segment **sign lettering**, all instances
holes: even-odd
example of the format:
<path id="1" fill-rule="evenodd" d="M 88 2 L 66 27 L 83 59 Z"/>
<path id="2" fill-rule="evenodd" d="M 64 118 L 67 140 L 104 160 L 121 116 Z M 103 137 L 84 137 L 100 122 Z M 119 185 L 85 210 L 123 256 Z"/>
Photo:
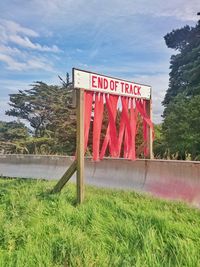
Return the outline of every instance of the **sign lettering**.
<path id="1" fill-rule="evenodd" d="M 78 88 L 88 90 L 118 95 L 122 95 L 130 97 L 149 99 L 151 98 L 151 87 L 147 85 L 140 84 L 119 79 L 110 77 L 81 70 L 75 69 L 73 69 L 73 80 L 74 88 Z"/>

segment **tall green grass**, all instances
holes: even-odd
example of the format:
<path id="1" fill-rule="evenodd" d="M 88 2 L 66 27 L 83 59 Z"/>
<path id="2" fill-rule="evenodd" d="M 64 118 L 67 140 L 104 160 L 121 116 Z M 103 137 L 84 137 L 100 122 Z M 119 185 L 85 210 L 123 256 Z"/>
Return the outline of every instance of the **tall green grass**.
<path id="1" fill-rule="evenodd" d="M 67 185 L 60 194 L 50 195 L 47 191 L 53 187 L 54 182 L 26 180 L 11 180 L 0 179 L 0 266 L 12 267 L 53 266 L 79 266 L 83 267 L 98 266 L 117 266 L 121 267 L 130 266 L 152 267 L 165 266 L 196 267 L 200 266 L 200 211 L 188 207 L 184 204 L 161 201 L 132 192 L 115 191 L 99 189 L 90 187 L 86 187 L 86 198 L 84 204 L 75 206 L 75 185 Z"/>

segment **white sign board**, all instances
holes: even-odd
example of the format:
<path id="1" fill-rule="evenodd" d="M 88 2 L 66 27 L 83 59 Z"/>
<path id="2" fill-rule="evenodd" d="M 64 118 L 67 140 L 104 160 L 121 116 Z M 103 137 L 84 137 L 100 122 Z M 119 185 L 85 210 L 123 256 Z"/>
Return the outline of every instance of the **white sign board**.
<path id="1" fill-rule="evenodd" d="M 98 74 L 85 71 L 77 69 L 73 69 L 73 84 L 74 88 L 78 88 L 88 90 L 111 94 L 120 95 L 137 98 L 151 99 L 151 87 L 146 85 L 136 83 L 116 78 L 114 78 Z"/>

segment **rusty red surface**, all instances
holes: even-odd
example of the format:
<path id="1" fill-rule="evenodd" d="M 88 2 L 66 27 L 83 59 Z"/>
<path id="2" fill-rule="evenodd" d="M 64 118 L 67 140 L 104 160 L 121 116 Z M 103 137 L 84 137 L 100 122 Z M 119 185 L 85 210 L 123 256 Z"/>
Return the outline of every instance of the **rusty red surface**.
<path id="1" fill-rule="evenodd" d="M 198 186 L 189 182 L 183 181 L 180 179 L 175 178 L 171 179 L 167 178 L 165 182 L 161 182 L 157 181 L 155 182 L 151 181 L 153 182 L 147 186 L 146 190 L 156 196 L 161 197 L 159 198 L 164 198 L 176 200 L 183 200 L 187 202 L 191 203 L 195 205 L 200 206 L 200 185 Z"/>

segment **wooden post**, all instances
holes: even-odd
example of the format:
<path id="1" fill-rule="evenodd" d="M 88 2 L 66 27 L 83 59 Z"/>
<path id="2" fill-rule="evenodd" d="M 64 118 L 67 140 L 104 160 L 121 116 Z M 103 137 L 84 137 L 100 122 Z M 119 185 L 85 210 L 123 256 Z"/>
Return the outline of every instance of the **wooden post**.
<path id="1" fill-rule="evenodd" d="M 148 139 L 149 149 L 148 147 L 149 151 L 149 158 L 152 159 L 153 159 L 154 155 L 153 154 L 153 133 L 152 128 L 151 128 L 148 126 L 147 125 L 148 129 Z M 149 100 L 145 103 L 147 103 L 146 106 L 147 114 L 152 122 L 152 99 Z"/>
<path id="2" fill-rule="evenodd" d="M 82 89 L 77 89 L 76 91 L 77 111 L 77 142 L 76 140 L 77 146 L 77 200 L 78 204 L 81 204 L 83 202 L 84 198 L 84 90 Z"/>
<path id="3" fill-rule="evenodd" d="M 75 160 L 67 170 L 62 177 L 58 182 L 51 192 L 53 193 L 57 193 L 61 191 L 61 190 L 64 186 L 69 180 L 72 176 L 76 170 L 77 168 L 77 161 Z"/>

